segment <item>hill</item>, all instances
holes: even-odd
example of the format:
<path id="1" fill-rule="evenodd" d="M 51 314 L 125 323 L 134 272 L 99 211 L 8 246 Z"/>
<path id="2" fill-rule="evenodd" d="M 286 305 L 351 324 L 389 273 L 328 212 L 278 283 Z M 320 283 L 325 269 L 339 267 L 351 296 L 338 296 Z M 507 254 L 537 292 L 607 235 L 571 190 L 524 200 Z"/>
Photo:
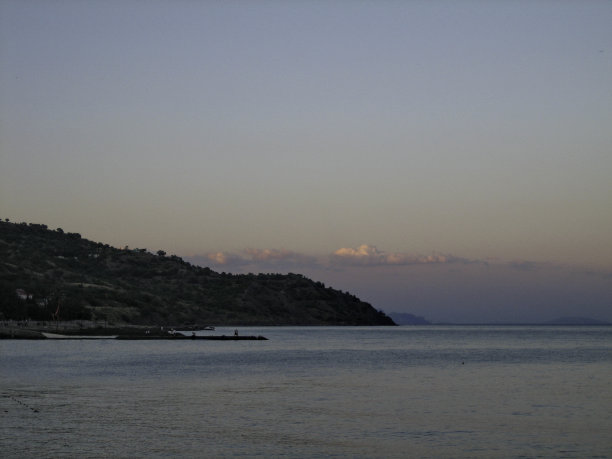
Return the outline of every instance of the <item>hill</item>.
<path id="1" fill-rule="evenodd" d="M 58 317 L 62 320 L 88 319 L 113 323 L 139 324 L 210 325 L 394 325 L 392 319 L 351 294 L 336 290 L 297 274 L 259 274 L 237 275 L 215 272 L 208 268 L 195 266 L 174 255 L 168 256 L 161 250 L 154 254 L 144 249 L 120 249 L 82 238 L 80 234 L 65 232 L 61 229 L 51 230 L 41 224 L 13 223 L 0 221 L 0 319 L 47 321 Z"/>
<path id="2" fill-rule="evenodd" d="M 396 312 L 392 312 L 388 314 L 395 323 L 399 325 L 431 325 L 431 322 L 422 317 L 413 315 L 414 314 Z"/>

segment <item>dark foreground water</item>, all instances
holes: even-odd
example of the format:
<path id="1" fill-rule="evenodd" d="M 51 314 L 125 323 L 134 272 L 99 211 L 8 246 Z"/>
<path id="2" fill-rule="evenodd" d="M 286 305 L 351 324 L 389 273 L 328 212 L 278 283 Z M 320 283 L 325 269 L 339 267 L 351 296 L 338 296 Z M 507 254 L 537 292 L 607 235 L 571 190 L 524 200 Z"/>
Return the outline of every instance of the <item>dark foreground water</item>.
<path id="1" fill-rule="evenodd" d="M 383 458 L 500 457 L 593 458 L 612 457 L 612 327 L 545 327 L 433 326 L 429 327 L 339 328 L 243 328 L 240 333 L 266 335 L 270 341 L 0 341 L 0 458 L 39 457 L 378 457 Z M 221 329 L 213 333 L 230 334 L 234 329 Z"/>

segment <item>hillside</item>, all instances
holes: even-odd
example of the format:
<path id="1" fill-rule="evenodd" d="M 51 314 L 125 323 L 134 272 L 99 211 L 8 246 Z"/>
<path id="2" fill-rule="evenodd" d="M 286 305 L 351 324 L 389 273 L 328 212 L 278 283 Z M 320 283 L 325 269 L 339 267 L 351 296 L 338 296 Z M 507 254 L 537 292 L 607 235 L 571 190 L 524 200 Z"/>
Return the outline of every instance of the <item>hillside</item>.
<path id="1" fill-rule="evenodd" d="M 352 295 L 331 288 L 297 274 L 261 274 L 235 275 L 215 272 L 210 269 L 192 265 L 173 255 L 168 257 L 163 251 L 153 254 L 144 249 L 118 249 L 82 238 L 79 234 L 50 229 L 40 224 L 12 223 L 0 221 L 0 319 L 48 321 L 57 313 L 60 320 L 88 319 L 110 323 L 144 324 L 205 325 L 394 325 L 393 321 L 382 312 Z"/>

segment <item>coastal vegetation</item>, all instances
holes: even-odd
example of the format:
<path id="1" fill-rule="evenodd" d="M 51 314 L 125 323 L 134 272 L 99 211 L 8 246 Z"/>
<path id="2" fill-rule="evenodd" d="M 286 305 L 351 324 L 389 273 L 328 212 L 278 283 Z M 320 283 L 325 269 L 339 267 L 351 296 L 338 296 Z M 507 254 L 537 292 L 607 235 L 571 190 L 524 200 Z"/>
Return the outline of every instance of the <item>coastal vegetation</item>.
<path id="1" fill-rule="evenodd" d="M 60 228 L 52 230 L 43 224 L 0 222 L 0 320 L 52 321 L 57 320 L 91 320 L 110 324 L 243 325 L 394 325 L 393 319 L 349 293 L 337 290 L 298 274 L 234 274 L 222 273 L 188 263 L 176 255 L 167 255 L 162 249 L 154 253 L 142 248 L 117 248 L 98 242 L 89 241 L 77 233 L 66 232 Z"/>

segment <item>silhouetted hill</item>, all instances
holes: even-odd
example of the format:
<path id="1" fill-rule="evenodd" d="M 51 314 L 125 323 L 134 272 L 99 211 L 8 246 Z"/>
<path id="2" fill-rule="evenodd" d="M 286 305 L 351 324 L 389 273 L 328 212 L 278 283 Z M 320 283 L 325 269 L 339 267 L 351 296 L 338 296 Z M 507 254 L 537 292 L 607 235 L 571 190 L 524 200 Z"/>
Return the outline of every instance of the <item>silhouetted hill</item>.
<path id="1" fill-rule="evenodd" d="M 50 320 L 56 311 L 62 320 L 79 319 L 105 320 L 111 323 L 147 324 L 250 325 L 394 325 L 393 320 L 353 295 L 336 290 L 297 274 L 261 274 L 235 275 L 215 272 L 208 268 L 195 266 L 174 255 L 168 257 L 163 251 L 153 254 L 144 249 L 119 249 L 84 239 L 79 234 L 47 229 L 47 225 L 0 222 L 0 319 L 15 319 Z"/>

